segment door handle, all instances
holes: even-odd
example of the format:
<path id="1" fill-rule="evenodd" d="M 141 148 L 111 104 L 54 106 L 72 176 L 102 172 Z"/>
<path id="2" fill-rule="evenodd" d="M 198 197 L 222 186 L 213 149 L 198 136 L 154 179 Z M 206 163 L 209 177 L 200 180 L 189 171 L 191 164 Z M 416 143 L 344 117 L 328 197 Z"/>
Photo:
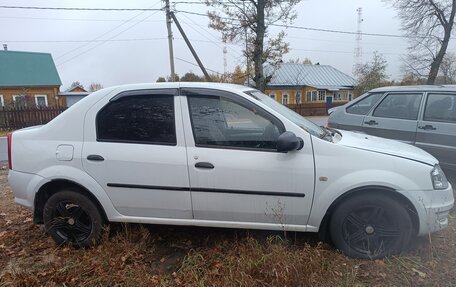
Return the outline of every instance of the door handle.
<path id="1" fill-rule="evenodd" d="M 91 154 L 93 155 L 88 155 L 87 158 L 87 160 L 94 161 L 104 161 L 104 158 L 102 156 L 98 155 L 97 155 Z"/>
<path id="2" fill-rule="evenodd" d="M 213 169 L 214 167 L 214 165 L 208 162 L 199 162 L 195 164 L 196 169 L 197 168 L 208 169 Z"/>
<path id="3" fill-rule="evenodd" d="M 436 130 L 436 128 L 431 125 L 426 125 L 424 126 L 418 126 L 419 129 L 428 130 Z"/>
<path id="4" fill-rule="evenodd" d="M 363 123 L 370 125 L 378 125 L 378 123 L 374 120 L 369 120 L 371 121 L 366 121 Z"/>

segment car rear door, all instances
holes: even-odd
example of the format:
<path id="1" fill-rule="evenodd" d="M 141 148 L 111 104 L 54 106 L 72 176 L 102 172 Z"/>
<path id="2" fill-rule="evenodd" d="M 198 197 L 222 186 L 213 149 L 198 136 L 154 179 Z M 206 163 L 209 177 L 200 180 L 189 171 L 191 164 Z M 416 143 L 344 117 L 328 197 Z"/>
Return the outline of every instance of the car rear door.
<path id="1" fill-rule="evenodd" d="M 456 174 L 456 93 L 444 92 L 429 92 L 427 97 L 423 115 L 418 123 L 416 142 L 417 146 L 427 151 L 437 158 L 442 166 L 447 170 L 450 169 Z"/>
<path id="2" fill-rule="evenodd" d="M 305 143 L 303 150 L 286 153 L 276 152 L 276 142 L 279 135 L 286 130 L 284 124 L 276 117 L 249 101 L 236 94 L 210 89 L 199 89 L 187 88 L 182 90 L 182 102 L 187 148 L 192 201 L 195 219 L 228 222 L 283 224 L 305 225 L 310 214 L 314 185 L 314 164 L 310 136 L 302 130 L 296 127 L 303 135 Z"/>
<path id="3" fill-rule="evenodd" d="M 178 89 L 158 89 L 154 90 L 140 90 L 123 92 L 109 99 L 104 99 L 92 107 L 88 112 L 85 119 L 83 152 L 82 156 L 84 168 L 106 191 L 116 209 L 122 214 L 126 216 L 190 219 L 192 215 L 186 151 L 182 125 L 180 102 L 178 98 Z"/>
<path id="4" fill-rule="evenodd" d="M 423 97 L 423 93 L 416 92 L 412 93 L 398 93 L 392 92 L 387 94 L 363 120 L 362 130 L 368 134 L 403 141 L 403 142 L 413 144 L 415 141 L 418 116 Z"/>

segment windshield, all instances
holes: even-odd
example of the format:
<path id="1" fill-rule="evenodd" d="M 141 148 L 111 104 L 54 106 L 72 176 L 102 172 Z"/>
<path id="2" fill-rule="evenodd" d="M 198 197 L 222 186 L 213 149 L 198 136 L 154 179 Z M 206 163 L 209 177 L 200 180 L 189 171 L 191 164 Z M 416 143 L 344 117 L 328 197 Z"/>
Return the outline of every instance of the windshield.
<path id="1" fill-rule="evenodd" d="M 293 111 L 287 107 L 279 103 L 275 100 L 269 97 L 261 92 L 257 90 L 251 90 L 244 92 L 249 95 L 256 100 L 264 104 L 282 115 L 297 125 L 311 134 L 317 137 L 322 138 L 326 134 L 325 130 L 312 122 L 306 119 L 299 114 Z"/>

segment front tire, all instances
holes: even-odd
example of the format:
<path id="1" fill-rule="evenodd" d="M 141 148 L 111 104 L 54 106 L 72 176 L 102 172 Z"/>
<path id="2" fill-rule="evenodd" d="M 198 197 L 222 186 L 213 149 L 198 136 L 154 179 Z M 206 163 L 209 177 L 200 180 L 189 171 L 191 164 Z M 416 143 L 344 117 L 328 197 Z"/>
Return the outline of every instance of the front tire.
<path id="1" fill-rule="evenodd" d="M 348 256 L 366 259 L 376 259 L 399 253 L 405 248 L 410 241 L 413 233 L 413 226 L 411 218 L 405 207 L 396 200 L 384 194 L 369 193 L 359 194 L 352 196 L 345 200 L 337 206 L 331 217 L 330 224 L 330 234 L 335 247 Z"/>
<path id="2" fill-rule="evenodd" d="M 66 244 L 78 248 L 82 248 L 89 247 L 97 243 L 100 239 L 103 228 L 103 218 L 97 206 L 87 197 L 76 190 L 65 190 L 56 193 L 48 199 L 44 207 L 43 216 L 45 229 L 51 236 L 58 245 L 62 245 Z"/>

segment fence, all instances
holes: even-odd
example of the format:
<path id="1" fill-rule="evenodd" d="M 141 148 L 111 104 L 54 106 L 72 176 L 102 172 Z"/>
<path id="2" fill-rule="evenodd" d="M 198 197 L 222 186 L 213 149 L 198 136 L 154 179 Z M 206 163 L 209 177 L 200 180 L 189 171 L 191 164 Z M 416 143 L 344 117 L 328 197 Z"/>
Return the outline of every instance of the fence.
<path id="1" fill-rule="evenodd" d="M 324 103 L 316 103 L 294 104 L 289 104 L 287 105 L 289 108 L 303 116 L 324 116 L 329 114 L 327 112 L 329 108 L 330 108 L 343 105 L 346 102 L 342 103 L 334 103 L 330 104 Z"/>
<path id="2" fill-rule="evenodd" d="M 27 108 L 16 107 L 12 108 L 8 108 L 0 109 L 0 130 L 13 130 L 27 127 L 37 125 L 46 124 L 58 115 L 63 112 L 66 108 Z"/>
<path id="3" fill-rule="evenodd" d="M 14 107 L 12 108 L 8 108 L 0 109 L 0 130 L 13 130 L 36 125 L 46 124 L 62 112 L 67 108 L 28 108 Z M 343 105 L 345 103 L 333 103 L 329 106 L 325 103 L 307 103 L 303 104 L 290 104 L 286 106 L 303 116 L 322 116 L 327 115 L 327 110 L 332 107 Z"/>

